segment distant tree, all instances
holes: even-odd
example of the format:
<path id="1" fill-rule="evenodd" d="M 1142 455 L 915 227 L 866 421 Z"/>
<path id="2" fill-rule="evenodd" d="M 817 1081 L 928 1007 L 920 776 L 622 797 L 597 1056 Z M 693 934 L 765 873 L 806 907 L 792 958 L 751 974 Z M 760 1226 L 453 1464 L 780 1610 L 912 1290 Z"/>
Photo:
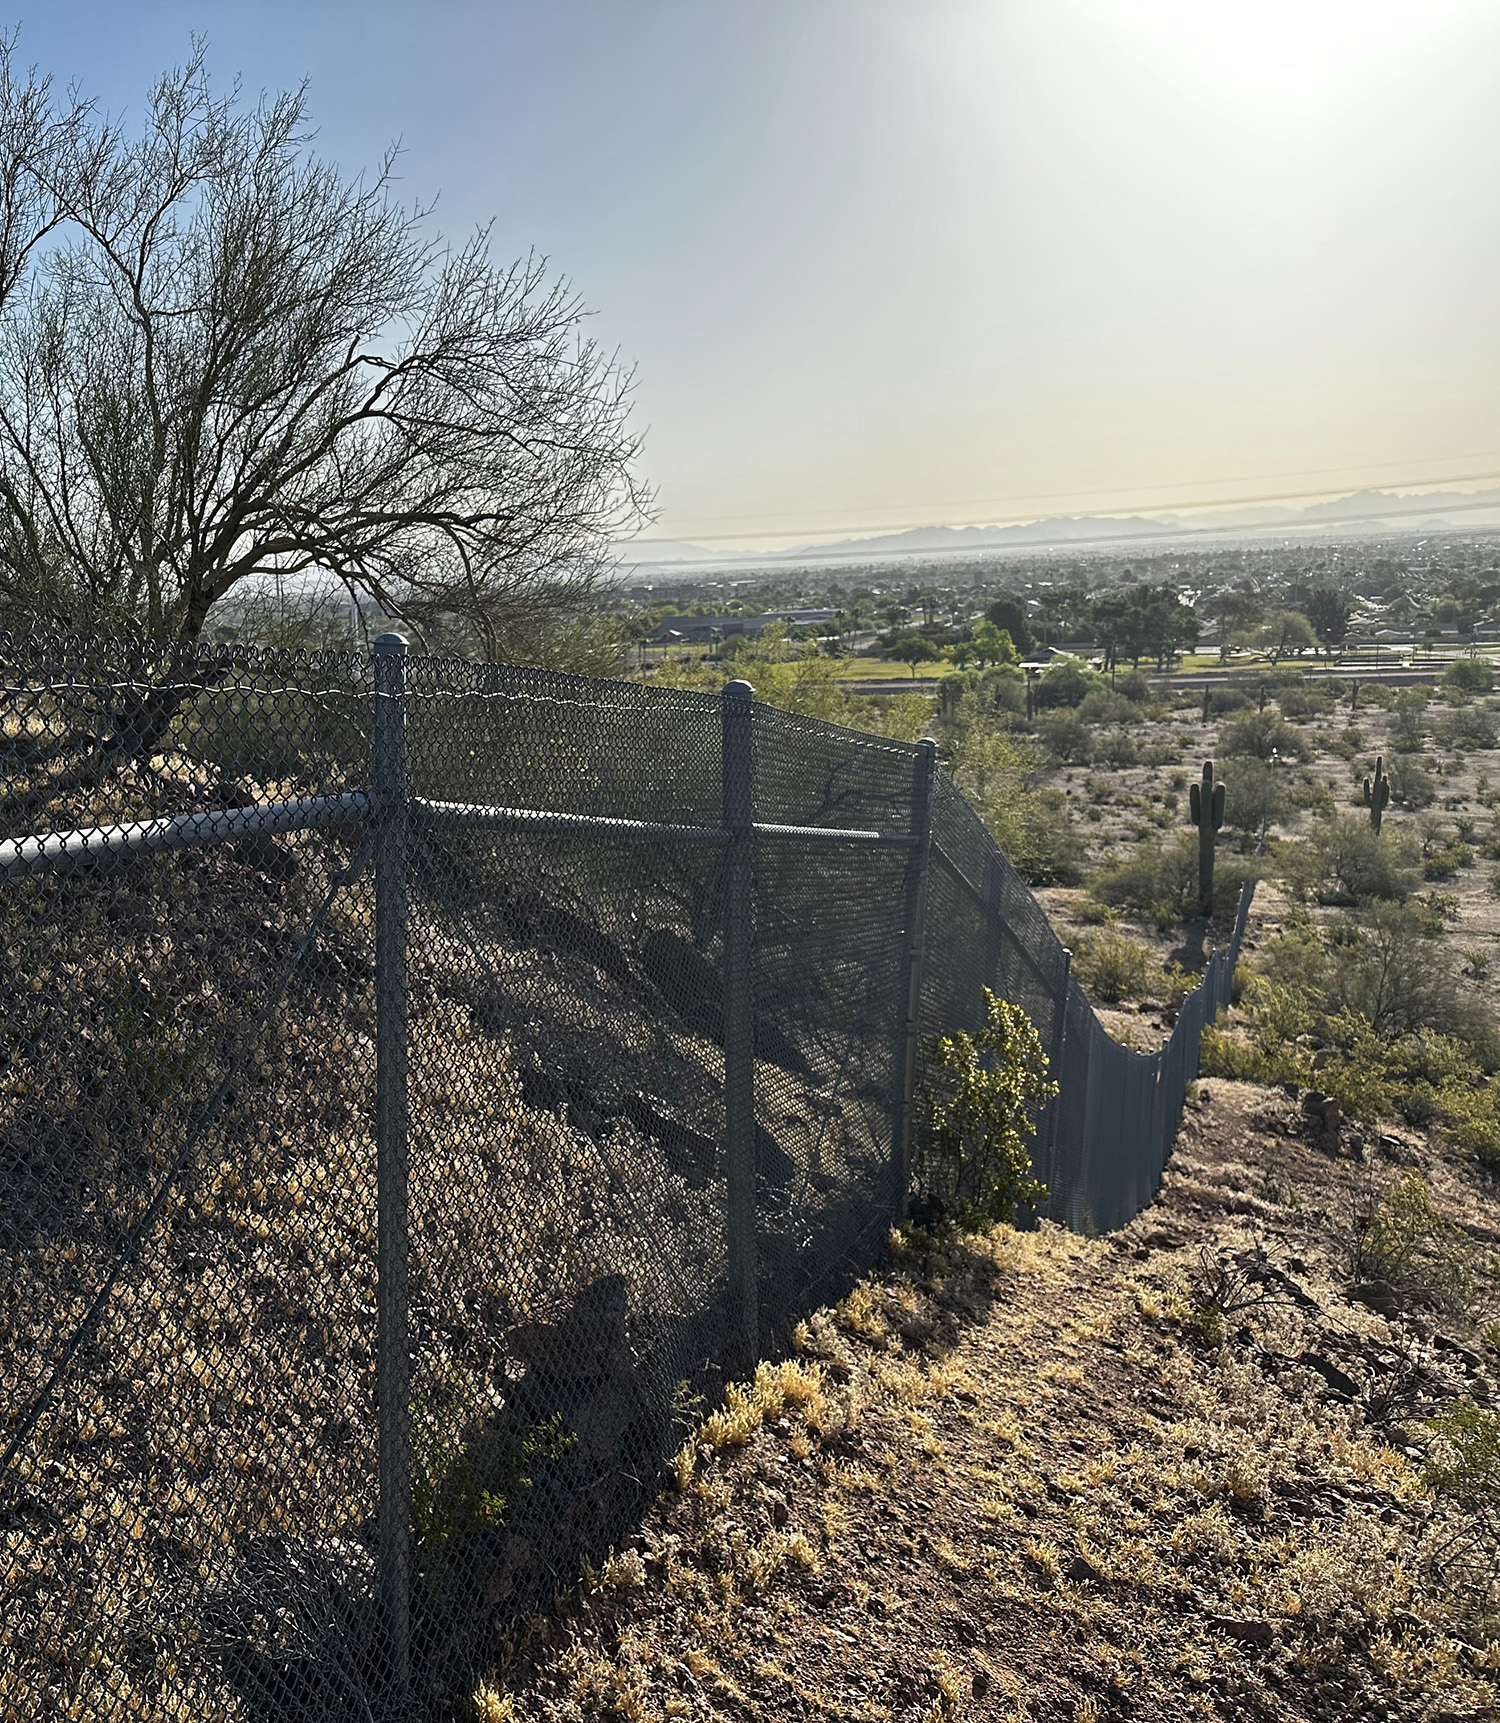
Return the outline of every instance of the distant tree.
<path id="1" fill-rule="evenodd" d="M 1029 656 L 1035 644 L 1022 604 L 1014 597 L 1004 596 L 987 605 L 985 619 L 999 629 L 1007 633 L 1022 657 Z"/>
<path id="2" fill-rule="evenodd" d="M 1318 586 L 1311 589 L 1306 606 L 1306 614 L 1318 641 L 1331 656 L 1334 647 L 1341 646 L 1347 635 L 1351 609 L 1349 599 L 1334 587 Z"/>
<path id="3" fill-rule="evenodd" d="M 1234 649 L 1248 647 L 1254 642 L 1264 622 L 1265 606 L 1257 595 L 1229 587 L 1213 595 L 1207 606 L 1208 613 L 1216 623 L 1218 633 L 1220 660 L 1225 662 Z"/>
<path id="4" fill-rule="evenodd" d="M 1011 664 L 1019 662 L 1019 656 L 1009 633 L 986 618 L 973 625 L 971 644 L 981 668 L 994 664 Z"/>
<path id="5" fill-rule="evenodd" d="M 941 655 L 941 650 L 925 636 L 915 629 L 896 630 L 882 643 L 881 656 L 887 660 L 907 663 L 915 679 L 917 664 L 937 660 Z"/>
<path id="6" fill-rule="evenodd" d="M 1115 668 L 1121 655 L 1129 655 L 1138 637 L 1137 618 L 1127 592 L 1122 589 L 1113 589 L 1099 596 L 1090 607 L 1089 618 L 1092 631 L 1102 650 L 1102 664 L 1106 671 Z"/>
<path id="7" fill-rule="evenodd" d="M 1317 639 L 1311 623 L 1304 613 L 1294 610 L 1283 610 L 1272 618 L 1261 633 L 1260 640 L 1261 647 L 1272 664 L 1278 664 L 1283 658 L 1301 651 L 1316 648 Z"/>

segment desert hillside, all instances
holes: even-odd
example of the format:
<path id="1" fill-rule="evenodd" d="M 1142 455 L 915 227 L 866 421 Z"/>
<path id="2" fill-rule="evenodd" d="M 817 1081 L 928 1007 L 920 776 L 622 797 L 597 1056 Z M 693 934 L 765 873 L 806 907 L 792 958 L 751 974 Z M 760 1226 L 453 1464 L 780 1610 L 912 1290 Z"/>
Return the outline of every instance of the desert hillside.
<path id="1" fill-rule="evenodd" d="M 1481 1178 L 1399 1128 L 1335 1138 L 1287 1092 L 1213 1079 L 1197 1085 L 1161 1198 L 1122 1234 L 1089 1240 L 1046 1227 L 942 1244 L 915 1235 L 894 1241 L 888 1269 L 806 1323 L 791 1363 L 762 1367 L 753 1387 L 698 1429 L 679 1456 L 676 1482 L 631 1541 L 551 1621 L 540 1623 L 475 1699 L 480 1719 L 668 1718 L 1023 1719 L 1437 1719 L 1493 1717 L 1500 1702 L 1500 1648 L 1486 1638 L 1483 1550 L 1470 1545 L 1476 1514 L 1441 1477 L 1454 1455 L 1429 1422 L 1446 1408 L 1491 1405 L 1498 1373 L 1486 1316 L 1500 1205 Z"/>

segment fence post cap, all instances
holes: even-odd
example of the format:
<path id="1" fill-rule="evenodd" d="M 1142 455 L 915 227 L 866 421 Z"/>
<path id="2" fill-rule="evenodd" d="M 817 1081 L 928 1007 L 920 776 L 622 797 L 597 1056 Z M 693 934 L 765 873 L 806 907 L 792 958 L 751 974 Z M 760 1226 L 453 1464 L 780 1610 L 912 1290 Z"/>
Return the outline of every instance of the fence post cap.
<path id="1" fill-rule="evenodd" d="M 722 692 L 725 697 L 737 700 L 752 700 L 754 696 L 754 687 L 749 681 L 742 679 L 736 679 L 725 683 Z"/>
<path id="2" fill-rule="evenodd" d="M 373 642 L 373 649 L 377 654 L 388 655 L 405 653 L 408 649 L 408 642 L 402 634 L 392 632 L 380 634 Z"/>

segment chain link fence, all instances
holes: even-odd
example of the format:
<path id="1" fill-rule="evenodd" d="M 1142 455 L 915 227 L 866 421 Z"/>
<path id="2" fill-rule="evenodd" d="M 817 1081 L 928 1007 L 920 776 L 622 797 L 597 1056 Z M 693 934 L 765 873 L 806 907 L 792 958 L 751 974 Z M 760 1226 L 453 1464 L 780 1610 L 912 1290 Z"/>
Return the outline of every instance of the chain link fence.
<path id="1" fill-rule="evenodd" d="M 930 1034 L 980 1025 L 985 985 L 1026 1006 L 1062 1083 L 1034 1138 L 1050 1215 L 1074 1227 L 1118 1225 L 1155 1191 L 1205 1023 L 1224 1000 L 1249 901 L 1160 1054 L 1141 1058 L 1109 1040 L 1078 991 L 1048 921 L 924 745 L 902 745 L 757 706 L 743 683 L 713 696 L 421 657 L 389 638 L 370 656 L 32 639 L 0 642 L 0 963 L 0 1716 L 333 1723 L 455 1718 L 515 1624 L 630 1530 L 687 1423 L 803 1313 L 871 1266 L 912 1187 L 914 1101 Z"/>

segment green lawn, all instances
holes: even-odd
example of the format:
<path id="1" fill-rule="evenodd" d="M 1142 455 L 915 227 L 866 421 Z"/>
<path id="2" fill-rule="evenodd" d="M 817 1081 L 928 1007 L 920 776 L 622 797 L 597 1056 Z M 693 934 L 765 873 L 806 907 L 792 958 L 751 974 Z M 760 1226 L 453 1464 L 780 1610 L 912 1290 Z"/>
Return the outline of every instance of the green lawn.
<path id="1" fill-rule="evenodd" d="M 912 680 L 912 671 L 906 663 L 856 657 L 846 657 L 836 660 L 839 680 L 860 681 L 889 680 Z M 948 661 L 934 661 L 917 664 L 916 678 L 932 678 L 953 674 L 957 667 Z"/>

